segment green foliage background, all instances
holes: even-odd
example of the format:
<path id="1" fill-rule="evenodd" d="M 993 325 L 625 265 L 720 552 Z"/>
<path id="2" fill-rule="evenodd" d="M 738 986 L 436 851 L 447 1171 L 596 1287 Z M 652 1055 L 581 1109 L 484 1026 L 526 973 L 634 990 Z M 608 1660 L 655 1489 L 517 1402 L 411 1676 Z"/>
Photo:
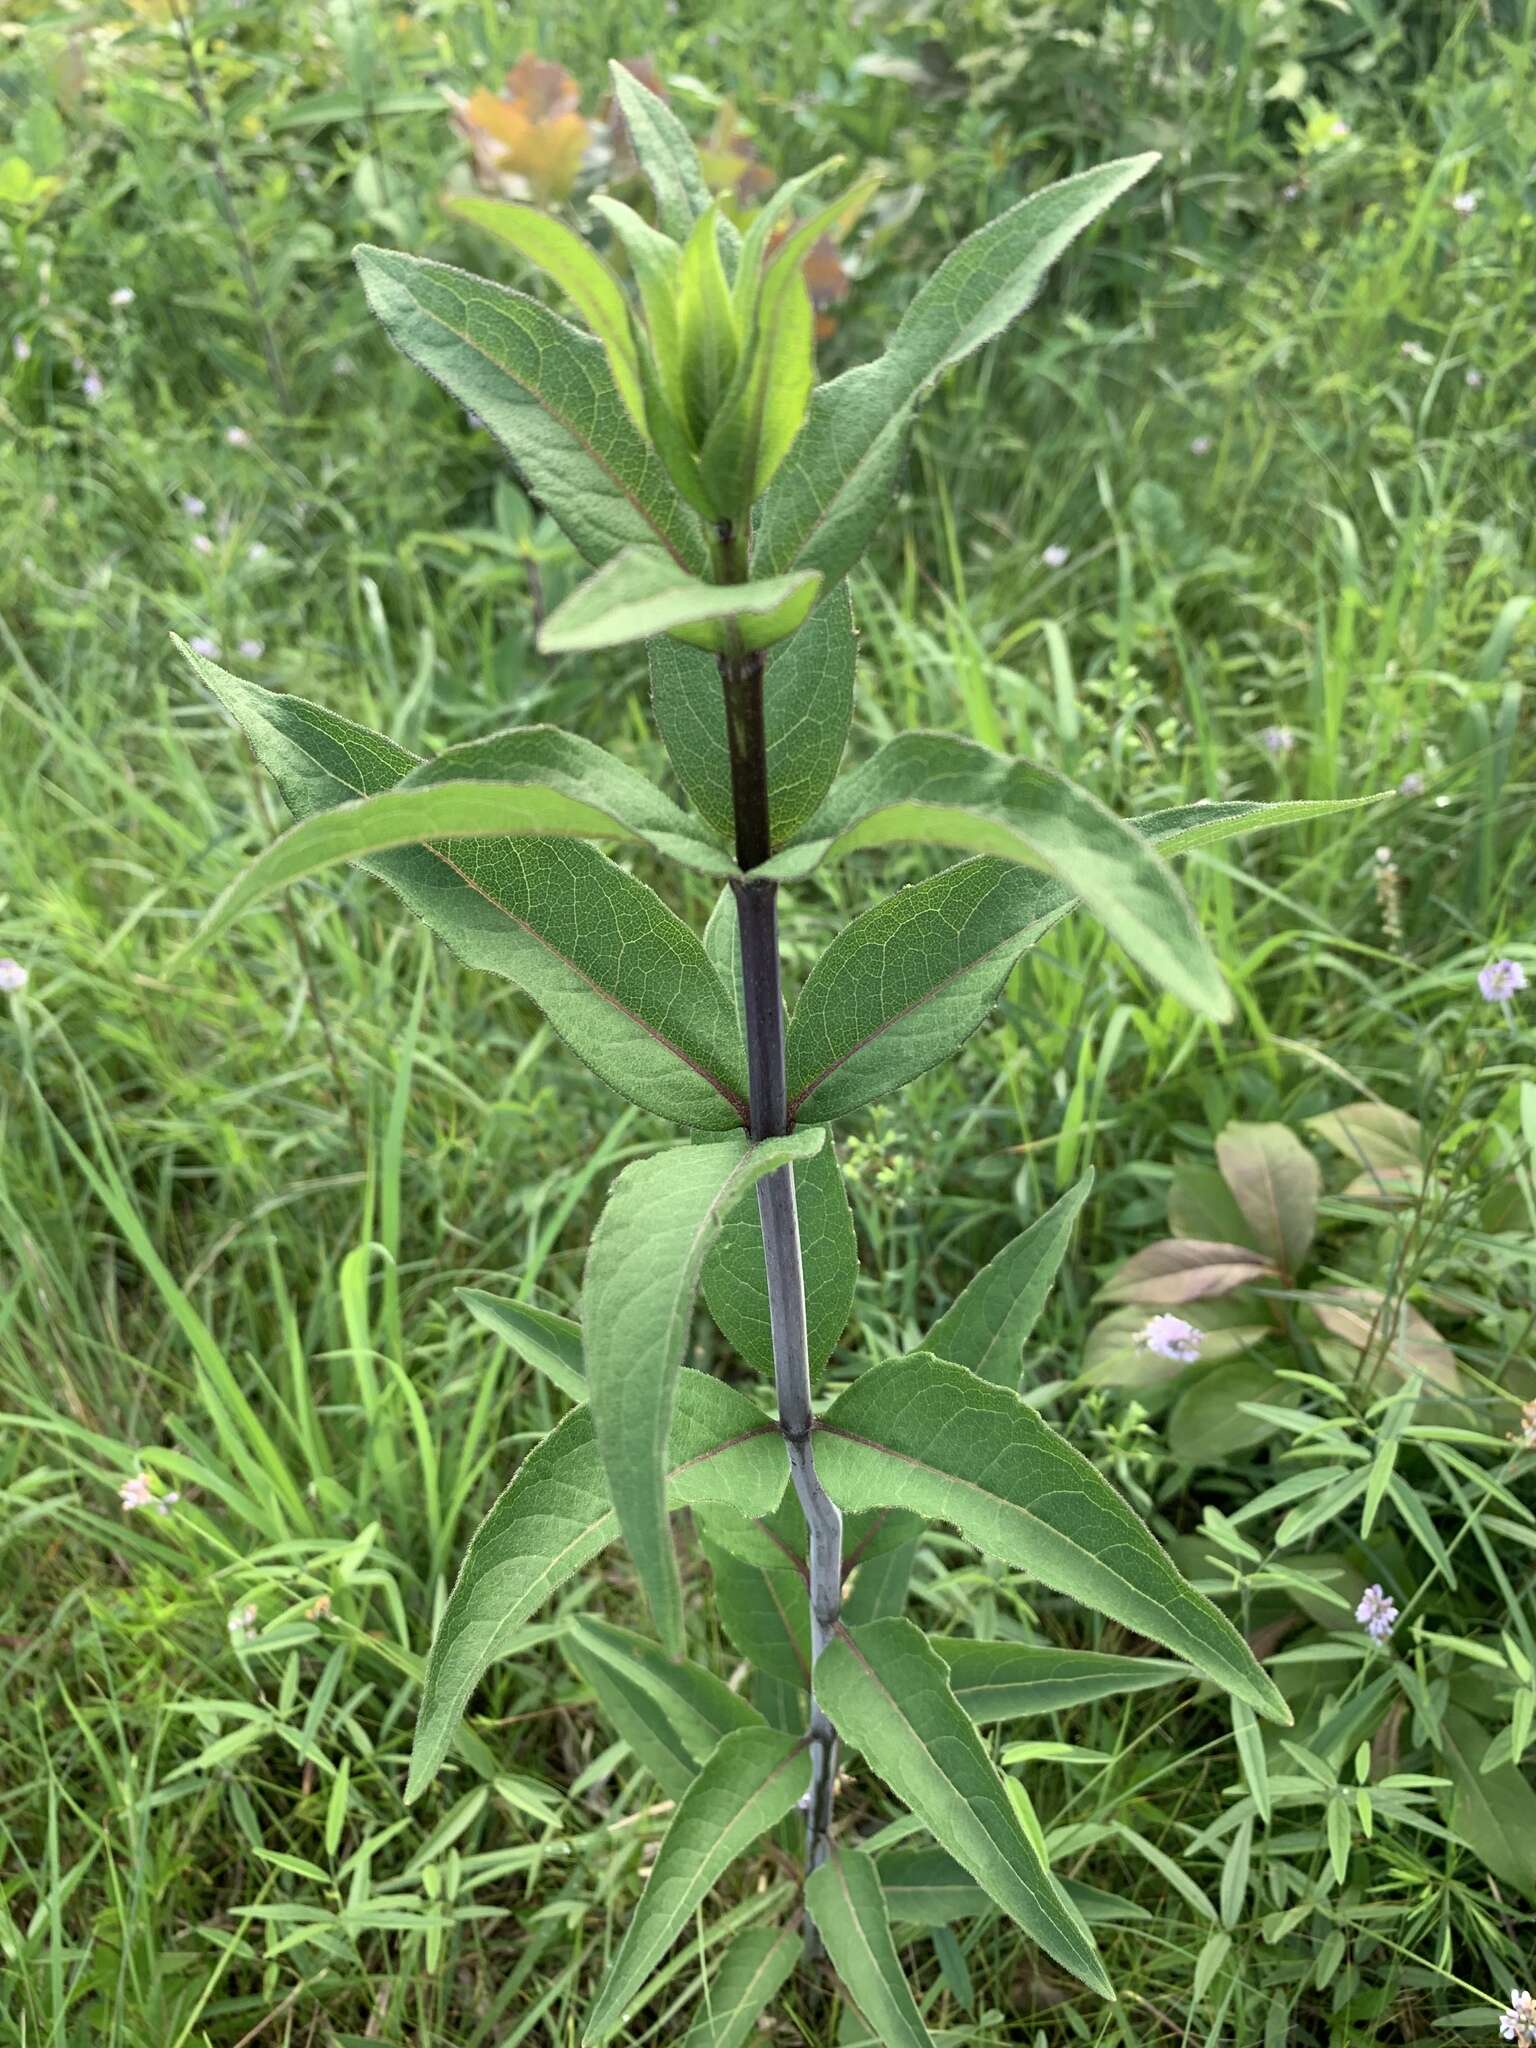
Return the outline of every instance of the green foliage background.
<path id="1" fill-rule="evenodd" d="M 460 153 L 439 90 L 490 83 L 528 47 L 566 63 L 595 100 L 607 56 L 652 50 L 698 129 L 729 94 L 785 176 L 834 149 L 888 165 L 890 195 L 821 368 L 861 360 L 948 243 L 1047 178 L 1147 147 L 1166 164 L 1065 260 L 1025 325 L 936 394 L 874 562 L 853 583 L 862 636 L 857 746 L 924 724 L 1053 761 L 1127 813 L 1199 797 L 1425 791 L 1186 866 L 1240 1009 L 1216 1038 L 1069 922 L 1033 956 L 960 1061 L 852 1123 L 845 1148 L 863 1264 L 844 1376 L 913 1341 L 1002 1243 L 1094 1164 L 1073 1261 L 1031 1339 L 1028 1381 L 1077 1442 L 1191 1549 L 1287 1473 L 1284 1437 L 1201 1448 L 1121 1390 L 1076 1389 L 1098 1281 L 1162 1228 L 1169 1174 L 1234 1117 L 1293 1123 L 1369 1091 L 1422 1118 L 1446 1161 L 1446 1195 L 1394 1238 L 1395 1282 L 1455 1345 L 1483 1433 L 1460 1467 L 1402 1454 L 1454 1562 L 1447 1580 L 1393 1527 L 1361 1535 L 1360 1512 L 1240 1523 L 1265 1557 L 1422 1597 L 1384 1660 L 1325 1598 L 1276 1597 L 1252 1619 L 1323 1667 L 1304 1762 L 1269 1740 L 1275 1815 L 1229 1821 L 1256 1778 L 1252 1727 L 1138 1695 L 1066 1711 L 1025 1731 L 1074 1748 L 1028 1762 L 1030 1793 L 1074 1875 L 1150 1916 L 1097 1929 L 1122 2005 L 1080 2009 L 995 1918 L 931 1930 L 911 1946 L 929 2024 L 953 2040 L 1416 2040 L 1448 2025 L 1491 2033 L 1536 1896 L 1536 1794 L 1515 1764 L 1478 1769 L 1532 1655 L 1530 1465 L 1509 1448 L 1531 1371 L 1531 1036 L 1477 1000 L 1476 968 L 1530 948 L 1532 859 L 1533 8 L 1527 5 L 893 5 L 765 7 L 224 6 L 197 15 L 198 108 L 172 19 L 159 9 L 23 5 L 0 41 L 0 533 L 0 945 L 31 977 L 0 1017 L 0 1688 L 0 2041 L 140 2048 L 261 2041 L 566 2042 L 592 1999 L 658 1833 L 655 1781 L 609 1738 L 543 1615 L 486 1685 L 459 1777 L 407 1814 L 400 1800 L 425 1640 L 466 1536 L 514 1462 L 566 1405 L 456 1299 L 470 1285 L 570 1312 L 602 1185 L 664 1134 L 581 1072 L 518 996 L 458 968 L 362 876 L 310 885 L 171 969 L 193 923 L 279 820 L 216 707 L 192 697 L 167 632 L 215 638 L 229 666 L 386 729 L 414 752 L 548 717 L 662 775 L 637 657 L 539 657 L 532 625 L 577 579 L 571 554 L 507 481 L 491 446 L 373 327 L 346 255 L 360 238 L 517 275 L 435 198 Z M 1052 1635 L 1052 1612 L 935 1532 L 914 1575 L 926 1629 Z M 1317 1457 L 1372 1455 L 1385 1422 L 1301 1388 Z M 866 893 L 857 872 L 794 892 L 802 969 Z M 1412 1818 L 1355 1819 L 1358 1746 L 1367 1770 L 1441 1780 Z M 686 2033 L 709 1958 L 684 1942 L 648 2039 Z M 143 1465 L 184 1497 L 171 1515 L 119 1511 L 114 1489 Z M 708 1943 L 788 1895 L 768 1864 L 764 1890 L 722 1898 Z M 626 1566 L 565 1604 L 638 1621 Z M 863 2039 L 856 2020 L 796 2021 L 793 1997 L 774 2040 Z M 715 1634 L 698 1554 L 687 1585 L 695 1641 Z M 1390 848 L 1403 937 L 1384 928 L 1378 847 Z M 674 900 L 702 929 L 704 882 Z"/>

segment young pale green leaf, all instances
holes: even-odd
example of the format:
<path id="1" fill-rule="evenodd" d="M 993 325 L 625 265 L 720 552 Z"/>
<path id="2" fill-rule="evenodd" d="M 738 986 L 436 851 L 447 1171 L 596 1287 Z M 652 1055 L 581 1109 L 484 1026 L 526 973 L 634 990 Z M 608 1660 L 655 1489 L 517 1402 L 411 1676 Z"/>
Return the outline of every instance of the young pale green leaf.
<path id="1" fill-rule="evenodd" d="M 413 1801 L 433 1778 L 455 1735 L 462 1712 L 480 1678 L 539 1605 L 618 1535 L 618 1521 L 605 1484 L 591 1413 L 580 1407 L 530 1451 L 475 1533 L 435 1635 L 428 1658 L 406 1794 Z M 666 1499 L 672 1508 L 718 1502 L 748 1513 L 771 1514 L 787 1484 L 782 1442 L 775 1427 L 744 1395 L 702 1374 L 688 1374 L 677 1391 L 666 1457 Z"/>
<path id="2" fill-rule="evenodd" d="M 481 419 L 503 445 L 527 488 L 594 567 L 627 545 L 660 546 L 688 571 L 703 572 L 709 559 L 701 528 L 630 415 L 610 370 L 602 345 L 527 296 L 442 264 L 363 245 L 354 253 L 371 308 L 399 349 Z"/>
<path id="3" fill-rule="evenodd" d="M 581 1330 L 576 1322 L 512 1298 L 495 1296 L 476 1288 L 459 1288 L 456 1293 L 478 1323 L 509 1344 L 515 1352 L 569 1398 L 582 1403 L 587 1397 Z"/>
<path id="4" fill-rule="evenodd" d="M 728 1865 L 797 1804 L 810 1785 L 810 1762 L 803 1741 L 766 1728 L 744 1728 L 723 1738 L 679 1802 L 634 1915 L 589 2016 L 583 2038 L 586 2044 L 603 2044 L 621 2028 L 656 1965 Z"/>
<path id="5" fill-rule="evenodd" d="M 722 1130 L 745 1121 L 747 1077 L 733 994 L 719 982 L 695 933 L 648 888 L 591 847 L 572 841 L 494 838 L 405 847 L 363 860 L 466 964 L 506 977 L 530 994 L 576 1054 L 622 1095 L 659 1115 L 697 1128 Z M 391 741 L 298 698 L 267 691 L 192 656 L 197 674 L 243 727 L 253 748 L 300 820 L 391 789 L 421 765 Z"/>
<path id="6" fill-rule="evenodd" d="M 833 583 L 859 558 L 886 512 L 914 404 L 942 373 L 999 332 L 1028 307 L 1054 260 L 1113 200 L 1150 170 L 1157 157 L 1146 155 L 1098 167 L 1028 197 L 962 243 L 918 291 L 885 355 L 820 387 L 812 399 L 809 418 L 762 505 L 754 550 L 754 573 L 775 573 L 797 564 L 817 566 Z"/>
<path id="7" fill-rule="evenodd" d="M 820 1128 L 755 1145 L 735 1141 L 672 1149 L 632 1163 L 617 1177 L 590 1243 L 583 1281 L 582 1321 L 590 1399 L 610 1494 L 664 1645 L 676 1655 L 683 1647 L 681 1590 L 666 1514 L 664 1465 L 673 1401 L 705 1258 L 731 1208 L 765 1173 L 814 1153 L 826 1134 Z"/>
<path id="8" fill-rule="evenodd" d="M 1138 963 L 1196 1011 L 1221 1020 L 1232 1008 L 1209 947 L 1177 882 L 1146 836 L 1116 818 L 1090 794 L 1035 763 L 1007 759 L 967 740 L 913 732 L 898 737 L 837 785 L 793 845 L 764 865 L 763 874 L 788 879 L 808 872 L 826 856 L 894 842 L 959 845 L 1047 870 L 1078 896 Z"/>
<path id="9" fill-rule="evenodd" d="M 1020 1386 L 1022 1354 L 1064 1258 L 1076 1218 L 1093 1186 L 1092 1169 L 973 1278 L 927 1334 L 922 1349 L 965 1368 L 993 1384 L 1017 1391 Z"/>
<path id="10" fill-rule="evenodd" d="M 676 242 L 685 241 L 696 219 L 709 210 L 712 202 L 691 137 L 666 104 L 618 60 L 610 60 L 610 75 L 632 147 L 655 196 L 661 229 Z"/>
<path id="11" fill-rule="evenodd" d="M 701 449 L 733 380 L 742 347 L 730 288 L 725 274 L 716 227 L 720 215 L 714 202 L 695 222 L 685 243 L 679 274 L 678 309 L 679 372 L 684 420 L 692 445 Z M 719 516 L 728 516 L 731 507 L 718 506 Z"/>
<path id="12" fill-rule="evenodd" d="M 841 586 L 816 605 L 797 632 L 768 651 L 763 689 L 770 833 L 774 847 L 782 846 L 817 810 L 837 774 L 852 717 L 857 641 L 847 589 Z M 722 687 L 714 658 L 667 636 L 648 643 L 653 707 L 669 755 L 691 802 L 727 844 L 734 838 L 730 761 Z"/>
<path id="13" fill-rule="evenodd" d="M 586 241 L 554 216 L 530 204 L 471 195 L 449 201 L 451 211 L 510 245 L 531 265 L 549 275 L 603 346 L 614 382 L 634 424 L 644 432 L 645 412 L 629 306 L 621 283 Z"/>
<path id="14" fill-rule="evenodd" d="M 816 1696 L 844 1740 L 855 1747 L 939 1842 L 1054 1960 L 1106 1997 L 1114 1996 L 1088 1929 L 1044 1863 L 1019 1818 L 1006 1785 L 950 1688 L 945 1665 L 917 1628 L 906 1619 L 892 1618 L 840 1631 L 815 1662 Z"/>
<path id="15" fill-rule="evenodd" d="M 892 1936 L 880 1876 L 874 1862 L 857 1848 L 838 1848 L 807 1878 L 804 1897 L 833 1965 L 853 2001 L 884 2048 L 932 2048 L 932 2040 L 905 1980 Z"/>
<path id="16" fill-rule="evenodd" d="M 743 2048 L 755 2032 L 758 2018 L 776 1997 L 796 1967 L 802 1952 L 802 1942 L 792 1928 L 755 1928 L 733 1939 L 700 2001 L 700 2016 L 685 2038 L 681 2048 Z"/>
<path id="17" fill-rule="evenodd" d="M 1238 1633 L 1213 1604 L 1188 1585 L 1143 1523 L 1094 1467 L 1012 1392 L 989 1385 L 960 1367 L 921 1353 L 870 1368 L 831 1405 L 816 1436 L 817 1466 L 824 1485 L 841 1508 L 901 1505 L 931 1520 L 948 1521 L 986 1552 L 1172 1650 L 1203 1674 L 1275 1721 L 1289 1723 L 1289 1709 Z"/>
<path id="18" fill-rule="evenodd" d="M 804 1579 L 792 1567 L 769 1571 L 744 1560 L 718 1538 L 717 1513 L 723 1516 L 730 1511 L 701 1511 L 697 1519 L 699 1538 L 711 1570 L 715 1609 L 727 1639 L 755 1670 L 788 1687 L 809 1691 L 811 1662 L 808 1601 Z"/>
<path id="19" fill-rule="evenodd" d="M 809 1358 L 813 1381 L 819 1378 L 849 1319 L 858 1270 L 856 1240 L 850 1205 L 834 1148 L 828 1143 L 811 1158 L 797 1163 L 794 1173 L 804 1283 Z M 742 1203 L 729 1218 L 704 1267 L 702 1285 L 709 1312 L 733 1350 L 762 1377 L 772 1379 L 774 1360 L 762 1227 L 756 1204 Z"/>
<path id="20" fill-rule="evenodd" d="M 763 629 L 782 624 L 799 606 L 801 618 L 813 602 L 820 579 L 802 574 L 735 585 L 713 584 L 688 574 L 673 559 L 652 547 L 623 550 L 567 598 L 540 628 L 539 645 L 545 653 L 587 651 L 618 646 L 665 633 L 687 634 L 731 620 L 739 621 L 746 639 L 753 620 Z"/>
<path id="21" fill-rule="evenodd" d="M 933 1643 L 948 1668 L 950 1684 L 960 1704 L 975 1723 L 985 1725 L 1054 1712 L 1100 1699 L 1190 1680 L 1194 1675 L 1186 1665 L 1165 1660 L 1002 1642 L 941 1637 Z"/>
<path id="22" fill-rule="evenodd" d="M 690 1778 L 700 1769 L 721 1739 L 738 1729 L 763 1725 L 762 1717 L 752 1705 L 701 1666 L 670 1658 L 645 1636 L 583 1615 L 568 1630 L 568 1646 L 589 1663 L 595 1662 L 620 1675 L 627 1687 L 647 1699 L 690 1763 Z"/>

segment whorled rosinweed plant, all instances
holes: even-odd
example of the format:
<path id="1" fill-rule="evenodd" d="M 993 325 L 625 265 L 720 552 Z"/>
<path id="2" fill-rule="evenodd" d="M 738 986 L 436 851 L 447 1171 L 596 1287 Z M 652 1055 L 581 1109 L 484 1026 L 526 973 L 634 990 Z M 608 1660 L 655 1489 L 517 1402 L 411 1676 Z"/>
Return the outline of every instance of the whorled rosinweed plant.
<path id="1" fill-rule="evenodd" d="M 1055 1877 L 1023 1784 L 1000 1774 L 978 1727 L 1127 1688 L 1199 1677 L 1282 1722 L 1287 1708 L 1230 1621 L 1190 1586 L 1112 1486 L 1018 1397 L 1021 1352 L 1086 1191 L 1076 1188 L 973 1280 L 917 1353 L 868 1368 L 817 1413 L 815 1390 L 850 1311 L 854 1231 L 827 1126 L 945 1059 L 977 1028 L 1024 950 L 1081 903 L 1146 973 L 1208 1018 L 1225 1017 L 1229 998 L 1166 856 L 1326 806 L 1206 803 L 1124 822 L 1047 767 L 949 737 L 906 733 L 839 777 L 854 696 L 855 634 L 845 577 L 887 512 L 915 406 L 933 382 L 1027 307 L 1051 261 L 1154 160 L 1115 162 L 1035 193 L 963 243 L 916 293 L 885 355 L 814 389 L 813 318 L 799 263 L 807 246 L 860 203 L 860 188 L 794 218 L 817 173 L 790 183 L 741 235 L 709 202 L 686 131 L 660 101 L 619 68 L 614 83 L 655 199 L 656 222 L 600 199 L 615 267 L 555 219 L 512 205 L 478 211 L 565 295 L 585 329 L 527 296 L 437 263 L 365 247 L 357 255 L 372 307 L 398 346 L 478 415 L 596 573 L 543 626 L 544 649 L 577 652 L 648 640 L 657 721 L 690 810 L 589 741 L 547 726 L 512 729 L 423 760 L 329 712 L 198 663 L 301 820 L 225 894 L 212 928 L 275 886 L 348 858 L 383 878 L 466 961 L 508 977 L 538 1002 L 567 1044 L 624 1097 L 695 1134 L 619 1173 L 586 1257 L 581 1323 L 480 1298 L 580 1403 L 526 1457 L 473 1539 L 431 1647 L 408 1791 L 418 1796 L 456 1741 L 473 1688 L 542 1601 L 621 1535 L 645 1593 L 657 1641 L 584 1616 L 570 1625 L 570 1655 L 676 1807 L 632 1920 L 596 1991 L 585 2038 L 605 2042 L 645 2003 L 650 1976 L 728 1865 L 803 1810 L 806 1876 L 799 1927 L 885 2042 L 926 2040 L 890 1924 L 998 1907 L 1094 1992 L 1112 1994 L 1076 1889 Z M 928 1519 L 947 1522 L 989 1555 L 1172 1651 L 1177 1663 L 1012 1643 L 931 1640 L 903 1614 L 910 1549 Z M 888 844 L 955 846 L 972 856 L 856 916 L 815 963 L 786 1021 L 777 933 L 780 891 L 845 853 Z M 693 1662 L 669 1519 L 695 1509 L 724 1626 L 762 1680 L 740 1691 Z M 798 1930 L 757 1926 L 735 1939 L 709 1988 L 709 2010 L 744 2031 L 794 1967 Z M 932 1840 L 876 1859 L 838 1828 L 832 1802 L 842 1746 Z M 591 841 L 635 842 L 725 886 L 703 938 Z M 682 1369 L 700 1290 L 733 1352 L 773 1386 Z"/>

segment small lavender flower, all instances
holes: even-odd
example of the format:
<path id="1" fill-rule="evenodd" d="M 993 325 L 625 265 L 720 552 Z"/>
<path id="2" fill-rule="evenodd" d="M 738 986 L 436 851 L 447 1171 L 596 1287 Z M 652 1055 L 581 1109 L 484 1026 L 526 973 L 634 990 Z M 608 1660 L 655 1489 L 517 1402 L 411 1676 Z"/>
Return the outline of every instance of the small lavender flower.
<path id="1" fill-rule="evenodd" d="M 1508 1005 L 1516 994 L 1524 991 L 1529 986 L 1525 970 L 1518 962 L 1508 959 L 1500 959 L 1480 969 L 1477 978 L 1478 988 L 1484 1000 L 1491 1004 Z"/>
<path id="2" fill-rule="evenodd" d="M 1040 560 L 1047 568 L 1056 569 L 1064 567 L 1070 559 L 1071 549 L 1059 543 L 1051 543 L 1042 550 Z"/>
<path id="3" fill-rule="evenodd" d="M 1283 187 L 1281 193 L 1282 201 L 1288 204 L 1293 203 L 1301 197 L 1304 187 L 1300 181 L 1292 181 Z"/>
<path id="4" fill-rule="evenodd" d="M 1189 451 L 1192 456 L 1203 457 L 1209 453 L 1213 444 L 1210 436 L 1202 434 L 1193 438 L 1189 444 Z"/>
<path id="5" fill-rule="evenodd" d="M 203 517 L 207 509 L 205 502 L 193 493 L 183 493 L 180 499 L 180 507 L 187 517 L 195 520 Z"/>
<path id="6" fill-rule="evenodd" d="M 1385 1642 L 1390 1635 L 1399 1617 L 1399 1611 L 1393 1599 L 1385 1593 L 1379 1583 L 1367 1588 L 1355 1611 L 1355 1619 L 1377 1643 Z"/>
<path id="7" fill-rule="evenodd" d="M 1479 195 L 1473 191 L 1459 193 L 1450 202 L 1453 211 L 1460 216 L 1467 217 L 1478 211 Z"/>
<path id="8" fill-rule="evenodd" d="M 237 651 L 242 658 L 252 661 L 259 660 L 265 653 L 265 641 L 256 637 L 245 637 L 238 642 Z"/>
<path id="9" fill-rule="evenodd" d="M 26 988 L 29 979 L 28 970 L 12 957 L 0 958 L 0 993 L 9 994 L 19 993 Z"/>
<path id="10" fill-rule="evenodd" d="M 1199 1359 L 1204 1333 L 1178 1316 L 1164 1313 L 1152 1316 L 1138 1335 L 1137 1342 L 1139 1346 L 1159 1356 L 1181 1363 L 1193 1363 Z"/>
<path id="11" fill-rule="evenodd" d="M 1294 732 L 1286 725 L 1270 725 L 1263 729 L 1260 735 L 1261 744 L 1270 755 L 1278 758 L 1289 754 L 1294 750 L 1296 742 Z"/>
<path id="12" fill-rule="evenodd" d="M 1410 798 L 1416 798 L 1424 795 L 1425 781 L 1423 774 L 1417 771 L 1409 771 L 1402 779 L 1399 785 L 1399 795 Z"/>
<path id="13" fill-rule="evenodd" d="M 1330 131 L 1331 138 L 1335 140 L 1347 139 L 1351 135 L 1352 130 L 1349 124 L 1341 118 L 1336 118 L 1332 123 Z"/>
<path id="14" fill-rule="evenodd" d="M 1467 387 L 1474 390 L 1480 389 L 1484 382 L 1483 373 L 1475 367 L 1470 367 L 1465 371 L 1464 382 Z"/>
<path id="15" fill-rule="evenodd" d="M 17 362 L 24 363 L 30 359 L 32 352 L 31 343 L 23 336 L 18 334 L 13 337 L 12 344 L 12 353 Z"/>
<path id="16" fill-rule="evenodd" d="M 141 1471 L 119 1485 L 120 1504 L 124 1511 L 131 1511 L 151 1505 L 154 1499 L 147 1475 Z"/>
<path id="17" fill-rule="evenodd" d="M 1516 2044 L 1516 2048 L 1536 2048 L 1536 2001 L 1528 1989 L 1511 1988 L 1509 2005 L 1499 2016 L 1500 2037 L 1503 2041 Z"/>
<path id="18" fill-rule="evenodd" d="M 248 1603 L 230 1615 L 227 1625 L 230 1636 L 236 1644 L 245 1644 L 255 1640 L 257 1632 L 258 1615 L 255 1603 Z"/>
<path id="19" fill-rule="evenodd" d="M 214 552 L 214 542 L 206 533 L 198 532 L 192 536 L 191 544 L 194 550 L 201 555 L 208 556 Z"/>
<path id="20" fill-rule="evenodd" d="M 128 286 L 122 286 L 113 290 L 109 297 L 109 304 L 115 308 L 125 308 L 134 302 L 136 295 L 134 289 Z"/>
<path id="21" fill-rule="evenodd" d="M 81 390 L 87 401 L 93 404 L 97 403 L 104 394 L 105 387 L 102 378 L 93 370 L 88 372 L 82 377 Z"/>
<path id="22" fill-rule="evenodd" d="M 227 444 L 232 447 L 242 450 L 250 445 L 251 437 L 247 430 L 239 426 L 232 426 L 227 429 L 224 437 Z"/>
<path id="23" fill-rule="evenodd" d="M 199 634 L 192 637 L 189 643 L 192 651 L 200 657 L 211 660 L 218 660 L 220 651 L 219 644 L 212 636 Z"/>

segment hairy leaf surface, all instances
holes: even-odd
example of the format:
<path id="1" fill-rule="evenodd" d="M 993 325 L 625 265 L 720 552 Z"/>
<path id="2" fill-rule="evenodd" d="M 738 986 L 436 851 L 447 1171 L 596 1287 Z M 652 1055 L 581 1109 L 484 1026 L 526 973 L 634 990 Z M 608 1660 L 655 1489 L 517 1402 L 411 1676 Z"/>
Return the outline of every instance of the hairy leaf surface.
<path id="1" fill-rule="evenodd" d="M 952 1305 L 928 1332 L 923 1348 L 938 1357 L 964 1367 L 993 1384 L 1017 1391 L 1020 1384 L 1022 1351 L 1043 1308 L 1068 1247 L 1073 1226 L 1094 1182 L 1091 1170 L 972 1279 Z"/>
<path id="2" fill-rule="evenodd" d="M 815 1662 L 816 1694 L 843 1739 L 855 1747 L 936 1838 L 1053 1959 L 1106 1997 L 1113 1994 L 1088 1929 L 1040 1857 L 1021 1823 L 1002 1778 L 950 1688 L 945 1664 L 912 1622 L 891 1618 L 840 1631 Z"/>
<path id="3" fill-rule="evenodd" d="M 473 1537 L 429 1652 L 406 1797 L 414 1800 L 434 1776 L 453 1738 L 465 1705 L 486 1668 L 497 1659 L 531 1613 L 556 1589 L 618 1536 L 619 1526 L 604 1479 L 590 1409 L 575 1409 L 530 1452 Z M 701 1374 L 688 1374 L 678 1387 L 667 1449 L 667 1501 L 674 1508 L 717 1500 L 751 1513 L 770 1514 L 781 1496 L 788 1476 L 777 1428 L 742 1394 Z"/>
<path id="4" fill-rule="evenodd" d="M 540 629 L 537 642 L 544 653 L 590 651 L 611 648 L 668 633 L 693 638 L 693 629 L 735 619 L 747 647 L 759 644 L 758 631 L 774 628 L 779 635 L 792 631 L 813 605 L 820 580 L 816 571 L 735 584 L 722 584 L 691 575 L 672 558 L 655 547 L 631 547 L 613 556 L 557 608 Z"/>
<path id="5" fill-rule="evenodd" d="M 836 1850 L 806 1880 L 805 1899 L 836 1971 L 859 2010 L 885 2048 L 932 2048 L 932 2041 L 903 1974 L 892 1935 L 879 1873 L 871 1858 L 857 1849 L 845 1847 Z"/>
<path id="6" fill-rule="evenodd" d="M 354 252 L 370 306 L 396 346 L 484 422 L 505 448 L 530 494 L 547 509 L 586 560 L 597 566 L 626 545 L 661 546 L 683 567 L 702 574 L 708 556 L 697 517 L 684 502 L 627 411 L 599 339 L 588 336 L 530 297 L 448 265 L 363 245 Z"/>
<path id="7" fill-rule="evenodd" d="M 816 1151 L 825 1134 L 819 1129 L 751 1146 L 742 1141 L 675 1148 L 629 1164 L 615 1181 L 589 1247 L 582 1290 L 582 1323 L 591 1405 L 610 1493 L 662 1640 L 675 1655 L 683 1649 L 681 1590 L 667 1520 L 663 1467 L 672 1408 L 704 1260 L 732 1206 L 765 1174 Z"/>
<path id="8" fill-rule="evenodd" d="M 844 1510 L 894 1504 L 951 1524 L 988 1553 L 1171 1649 L 1205 1675 L 1274 1720 L 1290 1721 L 1285 1703 L 1231 1623 L 1183 1578 L 1140 1519 L 1093 1466 L 1013 1393 L 990 1386 L 962 1368 L 919 1353 L 868 1369 L 829 1409 L 816 1438 L 817 1466 L 827 1490 Z"/>
<path id="9" fill-rule="evenodd" d="M 654 1968 L 728 1865 L 798 1803 L 810 1784 L 810 1761 L 802 1741 L 766 1728 L 745 1728 L 723 1738 L 678 1805 L 635 1912 L 589 2016 L 583 2041 L 599 2045 L 620 2029 Z"/>

